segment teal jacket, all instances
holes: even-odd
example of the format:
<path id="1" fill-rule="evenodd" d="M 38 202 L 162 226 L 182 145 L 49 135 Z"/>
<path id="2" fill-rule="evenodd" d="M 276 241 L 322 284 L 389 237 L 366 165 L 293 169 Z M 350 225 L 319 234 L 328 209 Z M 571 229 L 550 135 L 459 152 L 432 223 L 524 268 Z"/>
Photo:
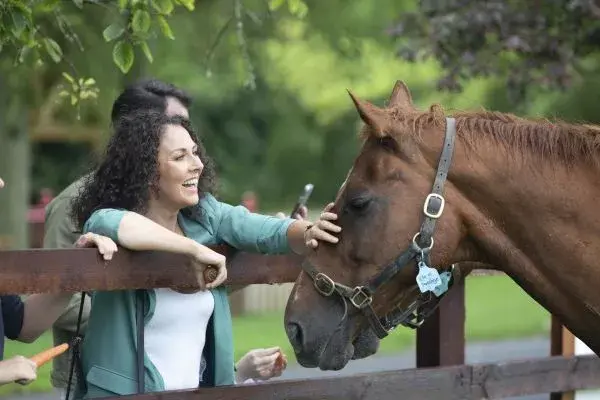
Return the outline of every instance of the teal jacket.
<path id="1" fill-rule="evenodd" d="M 86 382 L 86 388 L 78 387 L 77 398 L 93 398 L 137 393 L 136 366 L 136 343 L 135 290 L 98 291 L 92 294 L 92 306 L 86 334 L 81 351 L 82 374 Z M 293 220 L 283 219 L 251 213 L 242 206 L 232 206 L 218 201 L 211 195 L 205 195 L 191 215 L 179 213 L 178 220 L 186 236 L 206 245 L 228 244 L 240 250 L 268 254 L 281 254 L 290 252 L 286 231 Z M 208 362 L 208 382 L 203 382 L 203 386 L 234 385 L 234 369 L 232 323 L 226 287 L 221 286 L 212 290 L 214 298 L 214 311 L 207 329 L 205 354 Z M 101 209 L 93 213 L 84 226 L 84 232 L 91 232 L 107 236 L 119 243 L 118 228 L 125 211 L 116 209 Z M 146 392 L 164 391 L 164 383 L 156 368 L 145 353 L 144 362 Z M 145 325 L 152 318 L 155 307 L 155 292 L 150 288 L 146 293 Z"/>

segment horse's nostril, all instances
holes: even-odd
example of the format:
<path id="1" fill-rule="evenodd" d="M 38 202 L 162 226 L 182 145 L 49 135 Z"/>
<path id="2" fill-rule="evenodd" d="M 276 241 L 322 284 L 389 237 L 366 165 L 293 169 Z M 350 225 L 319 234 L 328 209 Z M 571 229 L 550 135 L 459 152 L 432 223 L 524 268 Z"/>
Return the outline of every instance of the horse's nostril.
<path id="1" fill-rule="evenodd" d="M 302 330 L 299 324 L 294 322 L 286 323 L 286 331 L 291 344 L 292 344 L 293 348 L 297 351 L 301 349 L 303 344 L 302 341 L 303 339 L 302 334 Z"/>

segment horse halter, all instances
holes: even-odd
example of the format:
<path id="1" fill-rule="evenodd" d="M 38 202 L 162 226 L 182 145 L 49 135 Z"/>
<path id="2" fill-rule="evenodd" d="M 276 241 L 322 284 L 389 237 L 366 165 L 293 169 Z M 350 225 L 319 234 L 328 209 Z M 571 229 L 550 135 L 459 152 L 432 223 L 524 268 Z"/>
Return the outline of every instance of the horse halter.
<path id="1" fill-rule="evenodd" d="M 437 220 L 441 217 L 445 204 L 443 190 L 450 166 L 453 154 L 456 132 L 456 120 L 452 118 L 446 118 L 445 138 L 432 190 L 425 200 L 423 208 L 424 219 L 418 233 L 415 234 L 409 247 L 380 272 L 369 280 L 365 285 L 352 288 L 334 281 L 324 273 L 320 272 L 307 261 L 303 262 L 302 268 L 312 279 L 316 290 L 325 297 L 330 297 L 335 293 L 339 294 L 344 301 L 345 311 L 347 307 L 347 301 L 366 316 L 373 330 L 380 339 L 385 337 L 400 324 L 415 329 L 421 326 L 426 319 L 433 313 L 450 286 L 459 279 L 459 271 L 452 266 L 450 270 L 441 273 L 442 285 L 439 290 L 422 292 L 414 302 L 404 309 L 397 308 L 382 318 L 378 318 L 372 306 L 373 297 L 378 288 L 390 280 L 415 258 L 418 268 L 430 266 L 430 252 L 434 245 L 433 234 Z M 425 309 L 421 306 L 428 305 L 433 301 L 433 306 Z M 341 323 L 347 317 L 347 312 L 344 313 Z M 439 298 L 434 299 L 432 294 Z"/>

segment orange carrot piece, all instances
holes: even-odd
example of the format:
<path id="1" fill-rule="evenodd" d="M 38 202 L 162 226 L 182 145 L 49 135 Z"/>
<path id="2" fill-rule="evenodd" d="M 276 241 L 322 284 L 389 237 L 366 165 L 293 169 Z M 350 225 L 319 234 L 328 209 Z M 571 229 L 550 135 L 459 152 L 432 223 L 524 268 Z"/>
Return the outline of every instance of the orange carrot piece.
<path id="1" fill-rule="evenodd" d="M 287 357 L 280 351 L 278 356 L 274 363 L 276 368 L 283 369 L 286 365 L 287 367 Z"/>
<path id="2" fill-rule="evenodd" d="M 63 344 L 53 347 L 47 350 L 41 352 L 29 358 L 35 362 L 38 368 L 66 351 L 69 347 L 69 343 L 63 343 Z"/>

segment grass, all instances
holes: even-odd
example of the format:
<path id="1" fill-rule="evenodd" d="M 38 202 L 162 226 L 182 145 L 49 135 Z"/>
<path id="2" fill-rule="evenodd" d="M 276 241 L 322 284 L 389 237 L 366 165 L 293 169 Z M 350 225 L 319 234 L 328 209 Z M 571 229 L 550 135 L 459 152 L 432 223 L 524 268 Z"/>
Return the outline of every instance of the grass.
<path id="1" fill-rule="evenodd" d="M 493 340 L 526 337 L 538 335 L 549 335 L 550 315 L 506 276 L 480 276 L 468 278 L 466 288 L 467 315 L 466 326 L 467 341 Z M 280 346 L 288 356 L 289 362 L 295 362 L 293 354 L 283 328 L 283 311 L 256 315 L 248 315 L 234 318 L 235 356 L 236 360 L 252 349 L 264 347 Z M 399 328 L 381 342 L 379 353 L 388 354 L 410 349 L 415 340 L 414 330 Z M 46 365 L 38 370 L 38 380 L 25 387 L 15 384 L 11 384 L 0 387 L 0 396 L 20 392 L 45 392 L 51 389 L 49 381 L 51 365 Z M 5 352 L 5 358 L 18 354 L 29 356 L 52 346 L 51 336 L 49 332 L 32 344 L 25 344 L 7 341 Z"/>

